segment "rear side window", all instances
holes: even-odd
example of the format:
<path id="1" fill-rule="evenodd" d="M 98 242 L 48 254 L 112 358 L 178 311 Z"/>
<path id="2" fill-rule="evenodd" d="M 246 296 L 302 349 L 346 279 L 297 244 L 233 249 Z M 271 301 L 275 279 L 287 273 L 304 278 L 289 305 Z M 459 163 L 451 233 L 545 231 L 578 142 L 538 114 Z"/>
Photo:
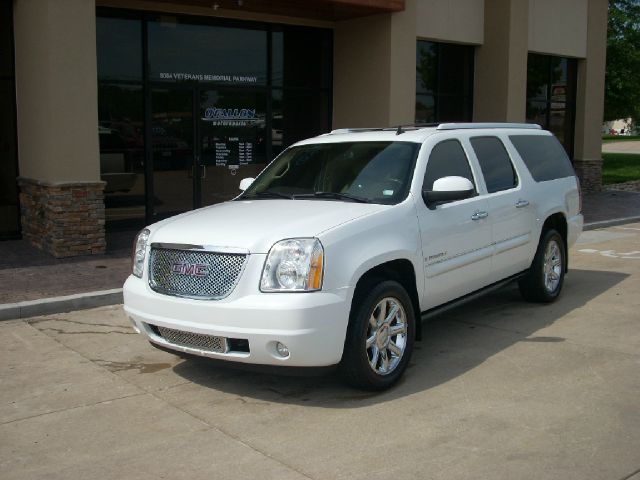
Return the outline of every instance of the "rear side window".
<path id="1" fill-rule="evenodd" d="M 575 175 L 572 165 L 564 149 L 558 140 L 553 136 L 529 135 L 513 135 L 509 137 L 514 146 L 523 160 L 535 181 L 540 182 L 567 177 Z"/>
<path id="2" fill-rule="evenodd" d="M 449 176 L 457 176 L 469 179 L 475 187 L 474 179 L 465 153 L 460 143 L 456 140 L 446 140 L 434 146 L 428 160 L 423 186 L 423 190 L 432 190 L 434 182 L 441 178 Z"/>
<path id="3" fill-rule="evenodd" d="M 517 187 L 518 181 L 516 173 L 510 158 L 501 140 L 496 137 L 472 137 L 470 141 L 478 159 L 485 181 L 487 187 L 488 193 L 493 193 Z"/>

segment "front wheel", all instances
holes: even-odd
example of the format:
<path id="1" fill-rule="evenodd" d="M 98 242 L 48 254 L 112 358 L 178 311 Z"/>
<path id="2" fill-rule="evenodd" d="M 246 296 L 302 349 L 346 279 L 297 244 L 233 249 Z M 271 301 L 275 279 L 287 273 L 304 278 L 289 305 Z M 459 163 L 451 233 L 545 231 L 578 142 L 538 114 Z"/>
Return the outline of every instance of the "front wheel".
<path id="1" fill-rule="evenodd" d="M 372 390 L 381 390 L 391 387 L 402 375 L 407 366 L 412 352 L 415 333 L 415 314 L 411 300 L 403 286 L 394 281 L 383 281 L 372 288 L 369 292 L 354 299 L 341 367 L 348 382 L 357 387 Z"/>
<path id="2" fill-rule="evenodd" d="M 549 303 L 557 299 L 562 288 L 565 274 L 566 256 L 565 244 L 561 236 L 556 230 L 550 229 L 543 233 L 535 256 L 529 272 L 524 278 L 519 281 L 519 288 L 521 293 L 525 300 L 534 302 Z"/>

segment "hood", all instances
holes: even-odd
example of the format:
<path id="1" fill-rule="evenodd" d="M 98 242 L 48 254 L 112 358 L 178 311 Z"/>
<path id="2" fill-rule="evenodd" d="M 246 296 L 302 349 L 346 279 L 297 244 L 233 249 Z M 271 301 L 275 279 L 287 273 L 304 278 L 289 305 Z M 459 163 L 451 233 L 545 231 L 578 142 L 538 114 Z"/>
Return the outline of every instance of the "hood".
<path id="1" fill-rule="evenodd" d="M 388 209 L 388 205 L 358 203 L 324 200 L 308 200 L 265 199 L 232 201 L 203 208 L 170 218 L 151 226 L 151 242 L 191 244 L 247 249 L 250 253 L 267 253 L 273 244 L 282 239 L 301 237 L 317 237 L 323 232 L 355 219 Z"/>

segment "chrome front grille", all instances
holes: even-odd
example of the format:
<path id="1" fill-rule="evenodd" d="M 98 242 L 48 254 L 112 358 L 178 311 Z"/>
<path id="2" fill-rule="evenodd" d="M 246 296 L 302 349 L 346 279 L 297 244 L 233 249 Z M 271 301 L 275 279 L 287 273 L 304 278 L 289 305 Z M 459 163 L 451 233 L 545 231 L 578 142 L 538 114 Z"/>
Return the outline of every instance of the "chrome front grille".
<path id="1" fill-rule="evenodd" d="M 156 334 L 168 342 L 172 344 L 190 348 L 198 349 L 211 352 L 224 353 L 227 351 L 227 346 L 226 339 L 222 337 L 177 330 L 156 325 L 153 329 Z"/>
<path id="2" fill-rule="evenodd" d="M 149 285 L 155 291 L 164 294 L 197 299 L 211 299 L 215 300 L 223 298 L 230 294 L 240 277 L 246 258 L 246 254 L 217 252 L 202 250 L 189 250 L 170 248 L 159 248 L 152 245 L 149 262 Z"/>

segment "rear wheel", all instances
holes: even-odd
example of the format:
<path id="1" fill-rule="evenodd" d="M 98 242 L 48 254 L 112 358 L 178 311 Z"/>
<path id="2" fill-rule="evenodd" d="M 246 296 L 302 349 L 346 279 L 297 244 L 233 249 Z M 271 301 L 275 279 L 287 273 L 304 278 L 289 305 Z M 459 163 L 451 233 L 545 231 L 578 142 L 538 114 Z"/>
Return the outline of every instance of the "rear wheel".
<path id="1" fill-rule="evenodd" d="M 357 387 L 373 390 L 381 390 L 391 387 L 402 375 L 409 361 L 412 351 L 415 332 L 415 315 L 410 297 L 402 286 L 394 281 L 384 281 L 372 287 L 369 292 L 354 299 L 341 367 L 348 382 Z"/>
<path id="2" fill-rule="evenodd" d="M 559 233 L 555 229 L 550 229 L 543 233 L 535 256 L 529 272 L 524 278 L 519 281 L 519 288 L 522 295 L 526 300 L 534 302 L 548 303 L 554 301 L 560 295 L 564 280 L 566 260 L 566 253 L 564 241 Z"/>

